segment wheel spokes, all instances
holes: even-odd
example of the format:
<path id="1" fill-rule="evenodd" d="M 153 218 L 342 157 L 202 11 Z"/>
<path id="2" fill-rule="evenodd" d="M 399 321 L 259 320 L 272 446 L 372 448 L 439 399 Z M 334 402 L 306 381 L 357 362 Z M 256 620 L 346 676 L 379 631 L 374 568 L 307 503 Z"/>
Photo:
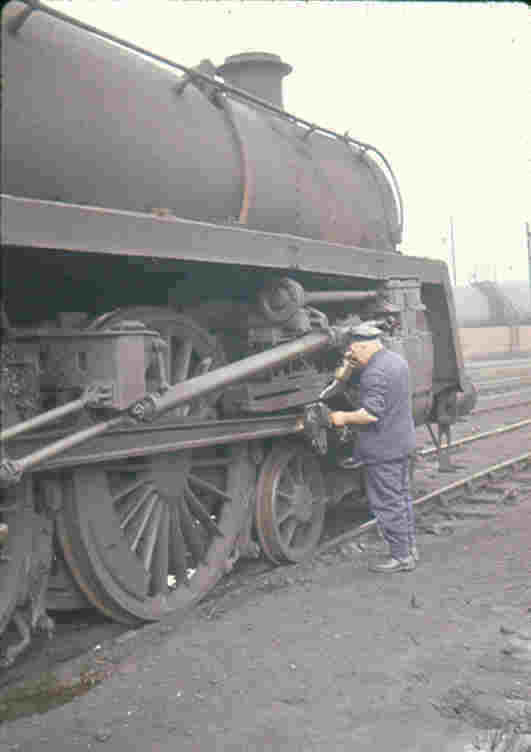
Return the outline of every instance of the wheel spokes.
<path id="1" fill-rule="evenodd" d="M 297 484 L 293 473 L 288 463 L 284 469 L 281 480 L 286 482 L 286 479 L 294 491 L 296 484 Z"/>
<path id="2" fill-rule="evenodd" d="M 185 489 L 185 498 L 188 504 L 190 510 L 201 523 L 206 527 L 215 535 L 222 536 L 222 534 L 219 528 L 200 501 L 188 485 Z"/>
<path id="3" fill-rule="evenodd" d="M 150 575 L 150 593 L 154 595 L 168 591 L 168 577 L 174 587 L 187 582 L 187 570 L 195 568 L 204 561 L 213 536 L 224 537 L 211 510 L 233 499 L 223 488 L 222 478 L 226 479 L 229 463 L 215 456 L 210 464 L 207 459 L 202 459 L 195 473 L 187 471 L 187 464 L 180 465 L 180 473 L 187 473 L 187 477 L 179 479 L 179 471 L 175 470 L 176 494 L 170 492 L 175 465 L 157 462 L 134 467 L 124 465 L 123 472 L 119 466 L 107 473 L 108 485 L 112 490 L 112 501 L 120 528 L 124 533 L 129 550 L 138 557 L 146 573 Z M 211 474 L 213 469 L 220 475 L 220 481 L 206 480 L 196 472 Z M 216 498 L 216 503 L 206 503 L 201 494 Z"/>
<path id="4" fill-rule="evenodd" d="M 290 543 L 291 546 L 296 547 L 304 543 L 305 536 L 305 532 L 308 527 L 310 523 L 299 523 L 296 527 L 292 535 Z"/>
<path id="5" fill-rule="evenodd" d="M 175 580 L 174 586 L 177 586 L 186 581 L 186 571 L 187 565 L 186 561 L 187 551 L 186 544 L 183 536 L 180 519 L 179 507 L 176 503 L 170 505 L 168 510 L 170 521 L 169 546 L 169 569 Z"/>
<path id="6" fill-rule="evenodd" d="M 175 355 L 172 359 L 172 383 L 182 382 L 188 378 L 193 349 L 193 343 L 191 339 L 183 340 L 176 349 Z M 171 337 L 169 341 L 170 351 L 176 338 Z"/>
<path id="7" fill-rule="evenodd" d="M 141 479 L 136 479 L 132 482 L 121 488 L 119 492 L 113 495 L 113 503 L 119 503 L 123 499 L 124 499 L 142 486 L 146 482 L 144 478 L 139 478 Z"/>
<path id="8" fill-rule="evenodd" d="M 280 525 L 286 520 L 294 514 L 292 502 L 288 504 L 283 504 L 283 509 L 279 510 L 279 506 L 277 503 L 277 523 Z"/>
<path id="9" fill-rule="evenodd" d="M 135 553 L 150 519 L 154 508 L 157 503 L 159 498 L 158 493 L 153 492 L 144 506 L 144 508 L 142 516 L 137 515 L 137 520 L 131 524 L 131 529 L 132 529 L 129 537 L 131 550 Z"/>
<path id="10" fill-rule="evenodd" d="M 146 485 L 144 480 L 142 483 L 137 486 L 138 488 L 145 486 L 144 490 L 140 497 L 133 496 L 122 506 L 121 513 L 120 529 L 125 530 L 126 528 L 153 492 L 154 488 L 152 484 Z"/>
<path id="11" fill-rule="evenodd" d="M 145 541 L 142 552 L 142 556 L 144 567 L 146 572 L 150 572 L 155 547 L 159 536 L 160 528 L 160 523 L 162 518 L 164 505 L 158 497 L 157 502 L 150 519 L 146 530 Z"/>
<path id="12" fill-rule="evenodd" d="M 191 555 L 192 563 L 195 568 L 199 562 L 203 561 L 206 554 L 206 548 L 204 536 L 200 526 L 194 520 L 184 499 L 180 497 L 179 502 L 179 508 L 181 527 L 182 533 L 188 549 Z"/>
<path id="13" fill-rule="evenodd" d="M 284 525 L 281 530 L 281 535 L 286 544 L 289 546 L 291 546 L 294 535 L 299 523 L 295 518 L 290 516 Z"/>
<path id="14" fill-rule="evenodd" d="M 174 337 L 169 338 L 170 377 L 171 383 L 177 383 L 185 381 L 189 376 L 193 350 L 193 343 L 191 339 L 187 339 L 177 344 L 178 340 Z M 190 403 L 175 408 L 174 413 L 184 418 L 190 411 Z"/>
<path id="15" fill-rule="evenodd" d="M 272 561 L 277 564 L 283 561 L 299 562 L 314 551 L 321 535 L 324 520 L 325 486 L 318 460 L 303 446 L 296 443 L 284 442 L 273 449 L 262 467 L 258 486 L 256 508 L 256 529 L 263 552 Z"/>
<path id="16" fill-rule="evenodd" d="M 151 587 L 150 589 L 152 594 L 164 594 L 168 591 L 169 585 L 168 579 L 170 572 L 170 529 L 171 525 L 170 514 L 170 509 L 166 503 L 161 506 L 161 513 L 151 567 Z"/>
<path id="17" fill-rule="evenodd" d="M 232 497 L 224 491 L 223 491 L 214 485 L 195 475 L 191 474 L 188 479 L 189 483 L 195 484 L 198 487 L 204 490 L 212 492 L 213 494 L 226 501 L 232 501 Z"/>
<path id="18" fill-rule="evenodd" d="M 158 619 L 162 614 L 204 595 L 222 575 L 226 558 L 230 553 L 247 512 L 246 499 L 251 496 L 256 474 L 245 445 L 167 455 L 155 455 L 152 459 L 116 461 L 73 470 L 64 478 L 60 541 L 72 574 L 94 605 L 110 617 L 133 624 L 135 619 Z M 151 330 L 157 331 L 168 346 L 164 353 L 167 380 L 173 384 L 219 367 L 225 360 L 220 344 L 196 321 L 171 309 L 152 306 L 136 306 L 117 311 L 95 322 L 92 328 L 103 330 L 127 321 L 140 321 Z M 179 419 L 185 415 L 207 420 L 215 414 L 214 395 L 190 402 L 167 413 L 167 420 Z M 145 373 L 148 391 L 158 388 L 160 373 L 154 361 Z"/>
<path id="19" fill-rule="evenodd" d="M 303 457 L 301 454 L 297 454 L 293 460 L 294 470 L 294 475 L 296 483 L 302 485 L 304 484 L 303 459 Z"/>

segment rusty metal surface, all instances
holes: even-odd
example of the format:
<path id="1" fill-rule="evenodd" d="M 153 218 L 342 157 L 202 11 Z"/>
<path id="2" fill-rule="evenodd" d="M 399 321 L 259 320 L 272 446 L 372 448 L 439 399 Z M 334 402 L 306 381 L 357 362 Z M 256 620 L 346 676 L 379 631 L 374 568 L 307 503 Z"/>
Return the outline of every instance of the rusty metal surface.
<path id="1" fill-rule="evenodd" d="M 2 462 L 1 482 L 5 485 L 18 482 L 23 473 L 59 456 L 76 446 L 87 443 L 91 439 L 127 424 L 131 420 L 150 420 L 181 405 L 191 404 L 200 405 L 199 399 L 232 384 L 246 379 L 255 374 L 334 343 L 337 334 L 331 329 L 323 332 L 313 332 L 265 352 L 256 354 L 235 362 L 195 376 L 189 373 L 190 361 L 193 349 L 198 347 L 198 338 L 202 333 L 196 323 L 172 313 L 173 318 L 165 323 L 173 325 L 173 333 L 178 329 L 181 335 L 180 344 L 176 349 L 185 358 L 186 370 L 181 374 L 181 360 L 176 364 L 177 370 L 172 377 L 173 384 L 168 386 L 163 393 L 149 393 L 130 408 L 129 413 L 123 412 L 117 416 L 71 433 L 18 458 L 14 458 L 13 454 Z M 104 331 L 91 334 L 100 337 L 106 335 Z M 157 311 L 151 310 L 150 322 Z M 205 332 L 203 336 L 209 339 Z"/>
<path id="2" fill-rule="evenodd" d="M 250 356 L 241 360 L 191 378 L 185 378 L 187 374 L 174 374 L 173 383 L 163 394 L 149 394 L 133 406 L 130 411 L 131 415 L 140 420 L 150 420 L 181 405 L 189 403 L 198 405 L 198 399 L 264 370 L 281 364 L 300 355 L 312 352 L 334 342 L 334 335 L 332 331 L 309 333 L 293 342 L 278 346 L 269 351 Z M 5 484 L 17 483 L 23 473 L 56 458 L 76 446 L 87 443 L 91 439 L 127 424 L 132 419 L 126 412 L 115 417 L 76 431 L 49 444 L 45 444 L 29 453 L 17 458 L 12 454 L 2 464 L 1 482 Z M 184 325 L 184 343 L 189 345 L 189 355 L 192 349 L 192 333 L 187 326 L 188 321 L 176 315 L 174 324 L 179 326 L 182 333 Z M 187 368 L 191 359 L 186 356 Z"/>
<path id="3" fill-rule="evenodd" d="M 276 129 L 292 142 L 291 161 L 297 164 L 296 187 L 307 224 L 310 220 L 311 208 L 319 209 L 314 194 L 322 192 L 327 170 L 320 177 L 318 164 L 313 186 L 311 173 L 296 156 L 297 148 L 308 157 L 308 143 L 317 133 L 326 135 L 326 142 L 338 142 L 339 150 L 357 150 L 369 166 L 376 157 L 388 172 L 385 178 L 380 167 L 375 167 L 371 178 L 363 183 L 363 190 L 370 194 L 373 187 L 390 199 L 386 220 L 394 243 L 399 242 L 403 222 L 400 192 L 389 163 L 375 147 L 309 123 L 260 98 L 181 65 L 76 20 L 43 5 L 13 31 L 13 24 L 4 23 L 6 58 L 12 67 L 7 76 L 6 97 L 10 102 L 4 124 L 10 146 L 6 161 L 4 185 L 12 193 L 81 203 L 95 203 L 138 210 L 155 207 L 181 216 L 225 220 L 246 217 L 246 180 L 242 188 L 237 151 L 222 115 L 207 99 L 214 92 L 224 92 L 249 111 L 259 129 L 270 119 L 278 121 Z M 346 191 L 336 183 L 328 193 L 332 203 L 319 224 L 328 238 L 338 220 L 338 196 Z M 197 86 L 183 86 L 168 70 L 152 64 L 149 57 L 181 71 Z M 99 113 L 97 134 L 86 137 L 93 112 Z M 25 160 L 22 170 L 16 161 L 28 147 L 38 159 Z M 273 135 L 263 132 L 257 143 L 269 151 Z M 23 100 L 16 77 L 27 69 Z M 179 164 L 181 183 L 176 185 L 171 169 Z M 252 150 L 250 162 L 263 160 L 261 151 Z M 75 117 L 65 115 L 63 103 L 66 98 Z M 280 163 L 281 142 L 271 165 Z M 136 112 L 134 131 L 130 126 L 129 112 Z M 96 191 L 98 201 L 87 199 L 87 191 Z M 296 233 L 297 219 L 292 218 L 288 229 Z M 104 167 L 105 185 L 101 185 L 99 165 Z M 282 169 L 283 179 L 290 178 L 288 164 Z M 59 181 L 54 167 L 64 163 Z M 378 246 L 378 238 L 372 233 L 369 245 Z M 245 195 L 239 214 L 237 194 Z M 265 207 L 266 212 L 272 195 L 264 193 Z M 266 229 L 278 229 L 278 217 L 273 216 L 274 226 Z M 81 180 L 92 170 L 94 180 Z M 149 179 L 150 172 L 161 177 L 156 181 Z M 63 142 L 68 132 L 67 149 Z M 269 179 L 267 168 L 262 178 Z M 246 142 L 240 138 L 239 149 Z"/>
<path id="4" fill-rule="evenodd" d="M 146 402 L 139 404 L 139 408 L 145 407 L 147 419 L 163 413 L 167 410 L 236 383 L 243 381 L 260 372 L 283 364 L 300 356 L 312 353 L 334 343 L 334 333 L 330 330 L 321 332 L 315 331 L 266 351 L 252 355 L 197 377 L 175 384 L 160 396 L 150 396 Z M 133 411 L 139 418 L 144 419 L 144 415 L 134 407 Z"/>
<path id="5" fill-rule="evenodd" d="M 174 89 L 180 78 L 167 69 L 43 12 L 33 12 L 14 36 L 3 29 L 2 184 L 5 192 L 29 197 L 144 211 L 162 209 L 186 217 L 223 221 L 238 214 L 241 190 L 238 155 L 223 114 L 195 87 L 188 87 L 179 95 Z"/>
<path id="6" fill-rule="evenodd" d="M 390 189 L 385 192 L 383 176 L 376 176 L 374 163 L 367 155 L 355 154 L 342 142 L 317 134 L 303 140 L 299 129 L 290 122 L 271 114 L 260 112 L 245 102 L 233 101 L 224 105 L 238 137 L 242 157 L 246 197 L 245 224 L 254 229 L 292 234 L 351 245 L 384 250 L 393 250 L 397 239 L 397 217 L 394 198 Z M 243 211 L 239 219 L 243 223 Z"/>

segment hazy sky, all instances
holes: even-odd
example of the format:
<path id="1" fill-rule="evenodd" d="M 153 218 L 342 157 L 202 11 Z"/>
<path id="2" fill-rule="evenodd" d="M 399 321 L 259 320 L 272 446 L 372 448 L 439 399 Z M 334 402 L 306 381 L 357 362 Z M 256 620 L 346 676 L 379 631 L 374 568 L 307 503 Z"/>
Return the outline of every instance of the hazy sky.
<path id="1" fill-rule="evenodd" d="M 531 220 L 531 18 L 524 4 L 369 3 L 280 0 L 272 1 L 158 0 L 49 0 L 47 4 L 191 67 L 205 57 L 220 65 L 229 54 L 257 50 L 277 53 L 295 69 L 285 81 L 285 109 L 304 118 L 375 145 L 388 157 L 398 178 L 405 205 L 405 235 L 402 248 L 405 252 L 449 260 L 449 217 L 454 217 L 458 285 L 465 283 L 476 270 L 480 278 L 497 276 L 498 280 L 528 279 L 528 261 L 524 223 Z"/>

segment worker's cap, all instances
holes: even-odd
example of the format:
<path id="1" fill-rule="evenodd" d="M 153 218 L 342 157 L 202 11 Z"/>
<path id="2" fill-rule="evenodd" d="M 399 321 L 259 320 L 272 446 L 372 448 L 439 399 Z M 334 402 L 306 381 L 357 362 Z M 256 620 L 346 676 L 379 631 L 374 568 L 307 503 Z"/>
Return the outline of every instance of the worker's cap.
<path id="1" fill-rule="evenodd" d="M 349 338 L 351 342 L 362 341 L 368 341 L 380 338 L 382 335 L 382 331 L 377 327 L 367 324 L 362 324 L 351 328 L 349 332 Z"/>

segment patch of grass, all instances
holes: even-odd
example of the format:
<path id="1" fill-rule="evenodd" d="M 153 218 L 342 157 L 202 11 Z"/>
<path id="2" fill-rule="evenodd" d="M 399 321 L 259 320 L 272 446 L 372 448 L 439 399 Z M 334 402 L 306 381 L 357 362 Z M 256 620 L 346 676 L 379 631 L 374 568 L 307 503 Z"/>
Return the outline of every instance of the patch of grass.
<path id="1" fill-rule="evenodd" d="M 479 752 L 530 752 L 531 747 L 522 734 L 509 725 L 501 729 L 490 730 L 486 733 L 477 738 L 474 742 L 473 749 Z"/>
<path id="2" fill-rule="evenodd" d="M 0 723 L 35 714 L 42 714 L 55 707 L 68 703 L 76 697 L 83 695 L 106 678 L 105 671 L 91 671 L 87 670 L 80 673 L 79 677 L 71 681 L 59 681 L 54 673 L 46 673 L 37 680 L 27 682 L 6 692 L 0 700 Z"/>

